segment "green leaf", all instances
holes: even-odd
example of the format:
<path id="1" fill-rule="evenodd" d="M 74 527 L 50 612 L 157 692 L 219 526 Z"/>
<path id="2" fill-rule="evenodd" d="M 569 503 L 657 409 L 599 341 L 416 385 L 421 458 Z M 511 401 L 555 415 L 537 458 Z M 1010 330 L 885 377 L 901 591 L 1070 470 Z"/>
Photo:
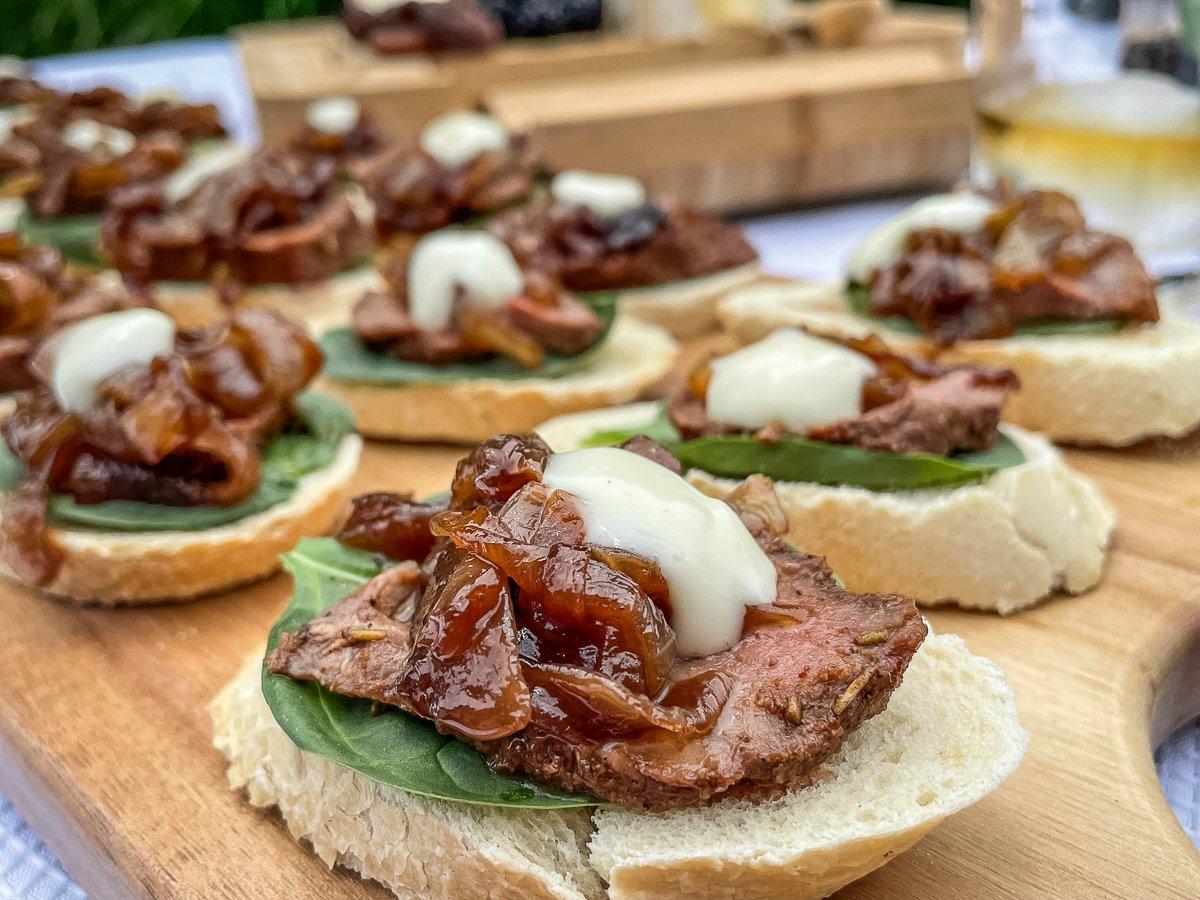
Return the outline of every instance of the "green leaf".
<path id="1" fill-rule="evenodd" d="M 522 779 L 496 774 L 473 747 L 455 738 L 438 733 L 433 723 L 394 709 L 375 715 L 370 701 L 337 695 L 315 684 L 273 674 L 263 668 L 262 692 L 278 724 L 300 749 L 321 756 L 383 784 L 423 796 L 468 803 L 534 809 L 568 808 L 595 805 L 595 800 L 559 793 Z M 388 561 L 377 555 L 347 548 L 331 538 L 303 539 L 296 549 L 284 556 L 284 566 L 294 579 L 293 599 L 269 635 L 269 649 L 275 649 L 282 633 L 295 630 L 365 583 L 384 568 Z"/>
<path id="2" fill-rule="evenodd" d="M 1073 320 L 1046 318 L 1027 321 L 1017 326 L 1013 333 L 1013 337 L 1076 337 L 1107 335 L 1120 332 L 1126 328 L 1126 324 L 1118 320 L 1107 319 L 1093 320 Z M 896 333 L 920 335 L 922 331 L 907 317 L 881 317 L 870 313 L 868 290 L 862 285 L 855 283 L 847 287 L 847 304 L 855 314 Z"/>
<path id="3" fill-rule="evenodd" d="M 717 476 L 739 478 L 760 473 L 780 481 L 805 482 L 826 485 L 851 485 L 877 491 L 911 490 L 981 481 L 1001 469 L 1024 462 L 1024 454 L 1006 435 L 999 434 L 993 447 L 987 451 L 946 457 L 928 453 L 891 453 L 804 439 L 787 438 L 767 443 L 749 435 L 698 438 L 669 446 L 684 467 L 697 468 Z"/>
<path id="4" fill-rule="evenodd" d="M 850 485 L 877 491 L 900 491 L 981 481 L 1001 469 L 1025 462 L 1024 454 L 1014 442 L 1001 432 L 989 450 L 946 457 L 927 453 L 892 453 L 798 438 L 785 438 L 768 444 L 750 435 L 710 437 L 682 441 L 668 419 L 663 405 L 652 420 L 641 427 L 598 432 L 585 439 L 583 447 L 608 446 L 622 443 L 637 434 L 647 435 L 667 447 L 686 468 L 696 468 L 716 476 L 738 478 L 760 473 L 781 481 L 805 482 L 826 485 Z"/>
<path id="5" fill-rule="evenodd" d="M 27 243 L 45 244 L 54 247 L 67 259 L 86 265 L 100 265 L 99 241 L 100 219 L 99 215 L 82 215 L 41 220 L 31 217 L 26 209 L 21 211 L 16 223 L 16 228 Z"/>
<path id="6" fill-rule="evenodd" d="M 665 446 L 676 445 L 680 440 L 679 433 L 668 419 L 665 405 L 660 405 L 654 418 L 642 426 L 608 430 L 594 433 L 582 442 L 582 447 L 598 447 L 619 445 L 637 435 L 643 435 Z"/>
<path id="7" fill-rule="evenodd" d="M 433 383 L 450 383 L 469 380 L 488 379 L 514 380 L 530 378 L 549 379 L 562 377 L 584 367 L 608 337 L 616 315 L 617 297 L 615 293 L 588 294 L 585 300 L 603 322 L 604 330 L 599 340 L 584 353 L 570 357 L 548 354 L 542 366 L 536 369 L 525 369 L 511 359 L 498 356 L 477 362 L 436 366 L 410 362 L 370 351 L 358 338 L 352 328 L 345 326 L 327 331 L 319 341 L 325 356 L 324 376 L 338 381 L 388 384 Z"/>
<path id="8" fill-rule="evenodd" d="M 291 429 L 273 439 L 263 451 L 261 482 L 255 492 L 239 504 L 229 507 L 177 507 L 133 501 L 107 501 L 96 504 L 79 504 L 68 494 L 52 494 L 48 503 L 48 520 L 53 526 L 133 533 L 203 531 L 235 522 L 287 501 L 294 493 L 301 476 L 326 467 L 332 462 L 343 439 L 355 430 L 353 416 L 341 403 L 311 392 L 307 392 L 297 397 L 295 421 Z M 21 466 L 4 444 L 0 443 L 0 490 L 13 489 L 22 476 Z"/>

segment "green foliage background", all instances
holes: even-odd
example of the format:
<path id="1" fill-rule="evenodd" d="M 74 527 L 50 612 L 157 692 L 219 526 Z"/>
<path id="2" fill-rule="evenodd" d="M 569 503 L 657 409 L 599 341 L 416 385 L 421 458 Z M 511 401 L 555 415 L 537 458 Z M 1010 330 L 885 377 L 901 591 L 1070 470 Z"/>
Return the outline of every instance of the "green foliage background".
<path id="1" fill-rule="evenodd" d="M 222 34 L 234 26 L 256 21 L 288 19 L 330 14 L 340 9 L 342 0 L 0 0 L 0 53 L 31 57 L 88 50 L 104 47 L 133 45 L 174 38 Z"/>

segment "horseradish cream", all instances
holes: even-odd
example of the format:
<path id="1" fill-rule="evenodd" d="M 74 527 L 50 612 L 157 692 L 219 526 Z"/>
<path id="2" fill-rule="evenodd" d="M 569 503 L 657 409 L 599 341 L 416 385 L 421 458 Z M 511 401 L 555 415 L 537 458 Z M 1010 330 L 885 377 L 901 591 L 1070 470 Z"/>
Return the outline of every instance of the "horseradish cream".
<path id="1" fill-rule="evenodd" d="M 615 218 L 646 203 L 645 187 L 637 179 L 626 176 L 595 173 L 578 170 L 567 170 L 556 175 L 551 182 L 551 193 L 554 199 L 566 205 L 585 207 L 601 220 Z"/>
<path id="2" fill-rule="evenodd" d="M 176 329 L 173 320 L 162 312 L 150 309 L 134 309 L 96 316 L 65 329 L 56 336 L 52 348 L 51 386 L 60 407 L 66 411 L 80 413 L 88 411 L 95 404 L 97 388 L 101 382 L 127 367 L 145 367 L 156 357 L 170 354 L 174 347 Z"/>
<path id="3" fill-rule="evenodd" d="M 122 156 L 131 151 L 135 144 L 135 138 L 129 131 L 100 123 L 91 119 L 84 118 L 73 121 L 63 130 L 62 139 L 65 144 L 83 153 L 89 153 L 98 148 L 102 148 L 114 157 Z"/>
<path id="4" fill-rule="evenodd" d="M 412 3 L 444 3 L 448 0 L 352 0 L 352 5 L 365 12 L 377 15 L 392 9 Z"/>
<path id="5" fill-rule="evenodd" d="M 852 254 L 847 266 L 847 274 L 850 281 L 867 284 L 875 271 L 891 264 L 901 256 L 906 238 L 912 232 L 928 228 L 939 228 L 958 233 L 966 233 L 977 230 L 998 207 L 990 200 L 969 191 L 949 194 L 929 196 L 913 204 L 872 232 Z"/>
<path id="6" fill-rule="evenodd" d="M 709 417 L 719 423 L 754 429 L 778 422 L 798 432 L 859 415 L 862 410 L 861 394 L 864 382 L 876 372 L 875 364 L 867 357 L 832 342 L 795 330 L 780 330 L 757 342 L 712 362 L 705 403 Z"/>
<path id="7" fill-rule="evenodd" d="M 450 325 L 456 291 L 460 286 L 466 290 L 472 303 L 485 306 L 498 306 L 521 293 L 524 285 L 524 277 L 512 253 L 502 241 L 486 232 L 449 229 L 425 235 L 415 246 L 408 267 L 408 312 L 416 326 L 430 330 L 443 330 Z"/>
<path id="8" fill-rule="evenodd" d="M 306 124 L 316 132 L 333 135 L 344 135 L 350 132 L 359 120 L 361 112 L 359 104 L 353 98 L 342 96 L 334 96 L 315 101 L 309 105 L 306 111 Z"/>
<path id="9" fill-rule="evenodd" d="M 233 142 L 223 142 L 213 147 L 194 152 L 184 164 L 162 180 L 165 197 L 171 202 L 177 202 L 189 196 L 203 183 L 215 176 L 249 159 L 252 152 L 247 145 Z"/>
<path id="10" fill-rule="evenodd" d="M 458 112 L 442 116 L 428 123 L 420 135 L 420 147 L 444 167 L 455 168 L 465 165 L 486 152 L 505 152 L 509 145 L 509 134 L 501 124 L 489 116 L 474 112 Z"/>
<path id="11" fill-rule="evenodd" d="M 648 558 L 657 563 L 668 583 L 672 612 L 670 624 L 675 633 L 680 656 L 699 657 L 730 648 L 740 639 L 745 607 L 770 603 L 776 598 L 776 569 L 733 510 L 723 502 L 705 495 L 668 469 L 635 453 L 615 448 L 594 448 L 553 454 L 542 477 L 545 485 L 573 496 L 585 522 L 586 540 L 597 545 L 628 551 Z"/>

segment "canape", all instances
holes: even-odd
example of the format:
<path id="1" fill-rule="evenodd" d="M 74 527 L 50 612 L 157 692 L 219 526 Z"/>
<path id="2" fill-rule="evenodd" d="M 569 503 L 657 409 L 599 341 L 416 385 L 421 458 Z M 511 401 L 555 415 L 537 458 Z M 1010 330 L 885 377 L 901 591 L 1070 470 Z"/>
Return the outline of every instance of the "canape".
<path id="1" fill-rule="evenodd" d="M 745 339 L 754 339 L 779 326 L 799 326 L 834 335 L 880 334 L 905 351 L 1015 370 L 1023 385 L 1006 406 L 1006 419 L 1062 442 L 1122 446 L 1147 438 L 1186 436 L 1200 427 L 1200 325 L 1157 303 L 1155 284 L 1128 240 L 1089 229 L 1073 200 L 1060 193 L 1035 191 L 1005 202 L 969 193 L 926 198 L 871 235 L 851 258 L 846 291 L 802 285 L 763 285 L 729 297 L 720 310 L 724 322 Z"/>
<path id="2" fill-rule="evenodd" d="M 503 40 L 504 32 L 498 20 L 485 11 L 477 0 L 349 0 L 342 8 L 341 19 L 350 34 L 384 56 L 446 51 L 483 50 Z"/>
<path id="3" fill-rule="evenodd" d="M 635 178 L 570 170 L 555 175 L 550 187 L 550 196 L 496 217 L 488 228 L 507 242 L 522 263 L 556 275 L 568 289 L 578 292 L 618 291 L 623 309 L 639 319 L 666 328 L 677 337 L 693 337 L 715 326 L 715 305 L 722 296 L 761 277 L 757 256 L 739 227 L 689 208 L 648 198 L 645 187 Z"/>
<path id="4" fill-rule="evenodd" d="M 494 118 L 479 112 L 464 111 L 445 114 L 426 124 L 415 146 L 384 155 L 361 171 L 361 178 L 374 209 L 376 231 L 381 241 L 405 241 L 452 224 L 480 221 L 529 198 L 537 175 L 536 161 L 526 136 L 511 133 Z"/>
<path id="5" fill-rule="evenodd" d="M 303 125 L 289 140 L 288 145 L 295 150 L 333 158 L 338 164 L 344 176 L 360 182 L 366 176 L 374 165 L 378 165 L 393 151 L 394 145 L 375 121 L 354 98 L 344 96 L 329 96 L 313 102 L 307 107 Z"/>
<path id="6" fill-rule="evenodd" d="M 257 806 L 277 805 L 291 830 L 330 864 L 340 863 L 406 897 L 824 897 L 911 846 L 939 821 L 993 791 L 1018 764 L 1027 742 L 1004 674 L 953 636 L 931 636 L 911 600 L 895 595 L 857 594 L 843 588 L 822 559 L 794 549 L 774 530 L 778 515 L 768 479 L 752 479 L 726 503 L 703 495 L 681 478 L 672 455 L 652 442 L 555 454 L 534 436 L 507 435 L 488 440 L 460 463 L 447 500 L 423 504 L 391 494 L 362 496 L 338 540 L 305 541 L 287 559 L 295 583 L 291 604 L 270 635 L 268 654 L 254 656 L 212 704 L 217 746 L 229 761 L 229 781 Z"/>
<path id="7" fill-rule="evenodd" d="M 374 247 L 368 224 L 362 219 L 349 187 L 340 180 L 335 159 L 274 147 L 209 176 L 186 192 L 172 191 L 169 183 L 137 185 L 115 193 L 102 220 L 102 241 L 106 254 L 123 277 L 186 327 L 204 325 L 226 316 L 231 308 L 272 308 L 314 327 L 320 322 L 347 320 L 351 306 L 376 279 L 369 259 Z"/>
<path id="8" fill-rule="evenodd" d="M 24 102 L 6 115 L 7 125 L 0 129 L 0 196 L 20 199 L 23 205 L 14 223 L 29 241 L 52 245 L 74 261 L 99 265 L 99 218 L 114 191 L 125 186 L 158 180 L 168 175 L 210 165 L 207 156 L 228 146 L 217 108 L 211 104 L 191 104 L 170 99 L 136 101 L 111 88 L 99 87 L 72 93 L 59 93 L 31 82 L 11 80 L 8 93 Z"/>
<path id="9" fill-rule="evenodd" d="M 4 498 L 0 524 L 3 573 L 44 593 L 80 603 L 109 605 L 185 599 L 269 575 L 278 567 L 278 555 L 302 537 L 323 534 L 340 514 L 361 447 L 349 412 L 334 401 L 303 391 L 321 366 L 321 354 L 302 329 L 265 310 L 239 311 L 229 320 L 199 332 L 179 332 L 170 317 L 152 308 L 100 314 L 59 331 L 39 348 L 31 366 L 38 383 L 17 396 L 15 409 L 1 424 Z"/>
<path id="10" fill-rule="evenodd" d="M 1059 590 L 1080 594 L 1100 581 L 1114 515 L 1093 482 L 1071 470 L 1051 443 L 1014 425 L 999 426 L 1003 406 L 1018 382 L 1012 372 L 964 364 L 939 365 L 896 354 L 877 338 L 837 342 L 786 329 L 695 369 L 684 392 L 668 404 L 649 403 L 558 418 L 537 429 L 555 450 L 614 443 L 645 433 L 667 445 L 687 469 L 688 480 L 709 494 L 728 497 L 751 474 L 774 477 L 792 543 L 824 556 L 852 590 L 897 591 L 928 605 L 947 603 L 1011 614 Z"/>
<path id="11" fill-rule="evenodd" d="M 581 299 L 564 290 L 552 276 L 520 267 L 505 245 L 483 230 L 449 229 L 425 235 L 414 246 L 398 250 L 381 265 L 382 288 L 368 293 L 354 308 L 350 324 L 325 331 L 320 341 L 327 360 L 321 388 L 353 408 L 362 433 L 375 437 L 473 443 L 499 431 L 528 430 L 551 415 L 629 402 L 670 371 L 677 347 L 662 329 L 617 314 L 615 298 L 604 293 Z"/>

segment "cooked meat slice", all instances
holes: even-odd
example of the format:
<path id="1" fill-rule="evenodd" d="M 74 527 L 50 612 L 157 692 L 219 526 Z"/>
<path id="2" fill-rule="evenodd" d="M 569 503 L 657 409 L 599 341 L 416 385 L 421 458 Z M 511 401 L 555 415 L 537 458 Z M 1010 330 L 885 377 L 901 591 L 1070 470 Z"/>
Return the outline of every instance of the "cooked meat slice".
<path id="1" fill-rule="evenodd" d="M 969 371 L 954 371 L 927 383 L 914 386 L 897 400 L 867 411 L 855 418 L 811 429 L 808 434 L 813 439 L 889 452 L 923 452 L 944 455 L 957 451 L 974 451 L 986 449 L 994 443 L 1008 389 L 979 380 Z"/>
<path id="2" fill-rule="evenodd" d="M 653 563 L 587 546 L 569 497 L 538 484 L 534 476 L 500 507 L 453 508 L 438 518 L 433 531 L 447 534 L 459 547 L 440 553 L 419 604 L 414 603 L 412 582 L 386 574 L 283 641 L 267 662 L 272 671 L 317 681 L 334 691 L 388 702 L 412 711 L 419 704 L 445 729 L 464 735 L 503 728 L 503 722 L 470 718 L 463 704 L 433 697 L 435 661 L 446 666 L 445 683 L 461 686 L 463 658 L 479 659 L 461 646 L 482 632 L 495 688 L 510 725 L 528 712 L 527 722 L 497 737 L 472 739 L 498 770 L 525 773 L 557 788 L 585 792 L 630 808 L 658 810 L 741 797 L 768 798 L 819 779 L 822 764 L 862 720 L 881 711 L 927 631 L 912 602 L 896 596 L 856 595 L 839 586 L 824 561 L 792 549 L 771 530 L 772 505 L 761 496 L 770 484 L 760 479 L 739 498 L 743 519 L 778 571 L 778 592 L 773 604 L 747 609 L 741 640 L 729 650 L 696 660 L 674 661 L 673 640 L 665 678 L 638 677 L 638 666 L 616 665 L 622 653 L 640 659 L 641 670 L 662 647 L 644 639 L 660 614 L 641 585 Z M 477 575 L 490 569 L 504 573 L 516 632 L 515 658 L 492 582 Z M 402 635 L 407 609 L 419 608 L 416 639 Z M 408 645 L 427 662 L 414 687 Z M 350 644 L 345 635 L 364 628 L 372 639 Z"/>
<path id="3" fill-rule="evenodd" d="M 373 699 L 399 706 L 405 702 L 393 688 L 411 653 L 413 615 L 426 580 L 417 564 L 410 561 L 386 569 L 364 586 L 294 632 L 283 634 L 277 647 L 266 659 L 269 670 L 298 679 L 316 681 L 336 693 Z"/>

